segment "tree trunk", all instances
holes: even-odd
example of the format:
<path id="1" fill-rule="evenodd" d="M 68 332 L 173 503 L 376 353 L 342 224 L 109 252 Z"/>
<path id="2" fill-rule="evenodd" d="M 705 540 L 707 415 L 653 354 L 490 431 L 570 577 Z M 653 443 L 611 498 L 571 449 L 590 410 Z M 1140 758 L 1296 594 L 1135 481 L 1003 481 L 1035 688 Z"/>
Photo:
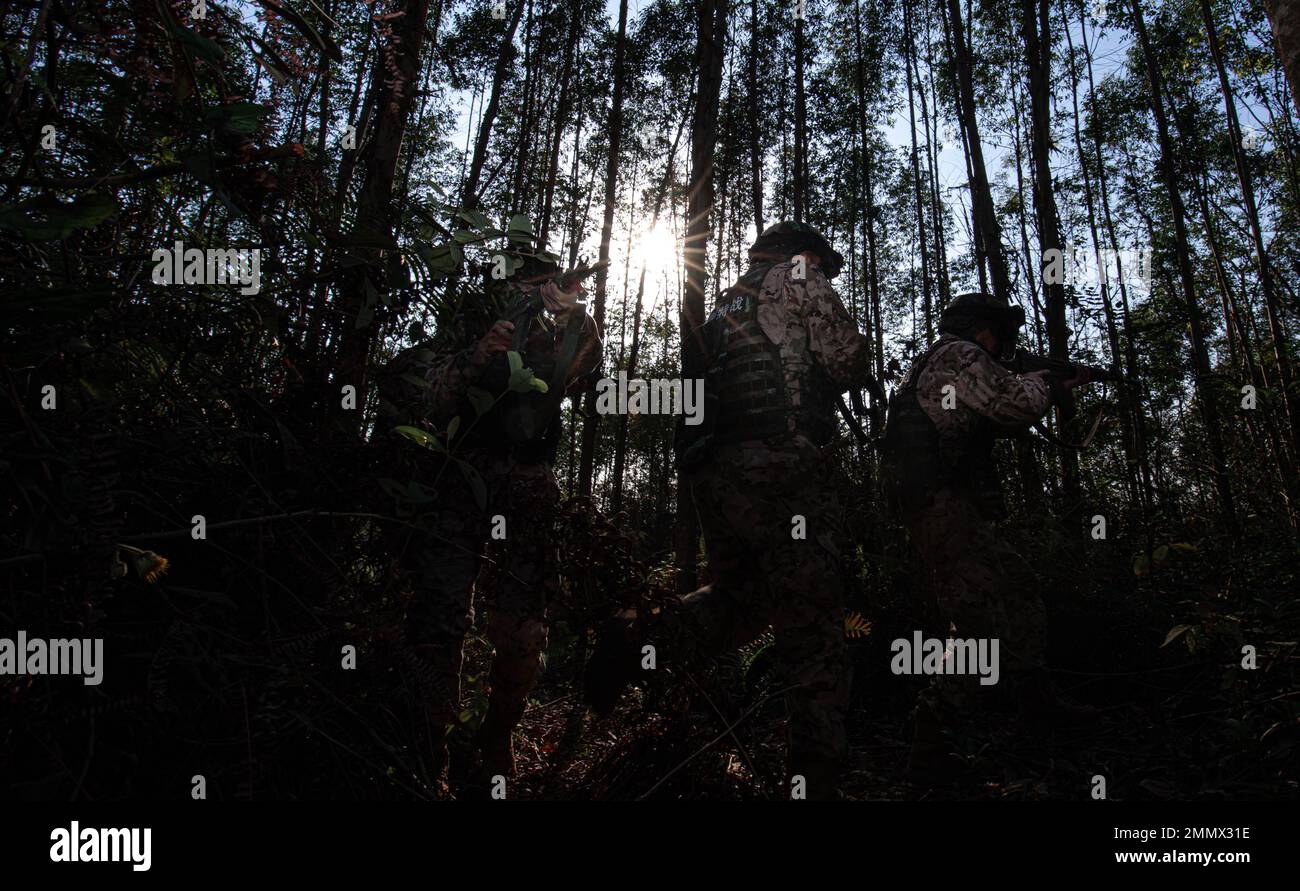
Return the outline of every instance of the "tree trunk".
<path id="1" fill-rule="evenodd" d="M 581 6 L 576 4 L 572 7 L 569 32 L 566 43 L 565 58 L 561 75 L 561 83 L 545 183 L 543 184 L 542 217 L 539 229 L 541 245 L 545 248 L 548 243 L 555 188 L 557 184 L 560 147 L 572 104 L 572 93 L 570 85 L 580 30 Z"/>
<path id="2" fill-rule="evenodd" d="M 977 252 L 987 260 L 994 294 L 1010 303 L 1011 290 L 1009 275 L 1001 243 L 1001 233 L 987 176 L 981 145 L 974 92 L 973 64 L 965 36 L 959 0 L 947 0 L 948 15 L 951 19 L 949 26 L 957 70 L 958 90 L 958 113 L 967 142 L 970 162 L 971 209 Z"/>
<path id="3" fill-rule="evenodd" d="M 764 228 L 763 197 L 763 164 L 762 157 L 764 128 L 759 119 L 758 86 L 758 55 L 760 47 L 758 0 L 750 0 L 750 42 L 748 63 L 749 71 L 749 81 L 747 87 L 748 109 L 750 134 L 751 197 L 756 235 L 761 234 Z"/>
<path id="4" fill-rule="evenodd" d="M 1044 258 L 1053 250 L 1059 258 L 1064 256 L 1060 219 L 1054 193 L 1049 154 L 1051 145 L 1050 118 L 1051 91 L 1050 66 L 1052 41 L 1048 18 L 1049 0 L 1021 0 L 1022 35 L 1025 42 L 1029 85 L 1032 137 L 1033 189 L 1035 208 L 1038 224 L 1040 249 Z M 1063 277 L 1043 276 L 1043 283 L 1049 354 L 1051 358 L 1069 360 L 1069 332 L 1066 317 L 1066 297 Z M 1063 513 L 1071 529 L 1082 519 L 1083 511 L 1077 451 L 1061 448 Z M 1075 408 L 1071 394 L 1065 393 L 1055 406 L 1058 430 L 1068 436 L 1073 426 Z"/>
<path id="5" fill-rule="evenodd" d="M 1210 379 L 1212 372 L 1205 341 L 1187 230 L 1185 209 L 1179 189 L 1175 160 L 1175 150 L 1169 130 L 1164 104 L 1162 75 L 1150 44 L 1139 0 L 1130 0 L 1137 37 L 1146 64 L 1150 87 L 1150 104 L 1155 118 L 1160 150 L 1159 166 L 1171 206 L 1175 238 L 1175 250 L 1181 284 L 1187 308 L 1191 355 L 1197 399 L 1211 455 L 1214 482 L 1226 529 L 1236 539 L 1238 528 L 1234 494 L 1227 468 L 1219 409 Z"/>
<path id="6" fill-rule="evenodd" d="M 378 326 L 372 321 L 379 292 L 387 287 L 384 265 L 387 248 L 372 246 L 376 243 L 393 243 L 395 221 L 391 214 L 394 178 L 418 78 L 429 0 L 406 0 L 397 8 L 403 14 L 389 21 L 397 40 L 381 46 L 371 75 L 376 86 L 376 122 L 373 135 L 359 161 L 364 171 L 352 236 L 360 243 L 356 250 L 366 261 L 344 278 L 340 291 L 340 313 L 342 320 L 336 364 L 338 384 L 355 386 L 356 410 L 335 409 L 342 427 L 352 433 L 360 431 L 364 414 L 366 366 Z M 331 403 L 340 407 L 341 397 Z"/>
<path id="7" fill-rule="evenodd" d="M 910 4 L 903 3 L 906 79 L 910 126 L 910 160 L 913 177 L 915 206 L 921 258 L 923 299 L 922 306 L 926 344 L 934 340 L 933 301 L 928 243 L 925 221 L 925 213 L 923 200 L 917 139 L 915 106 L 913 88 L 912 65 L 915 49 L 911 23 Z"/>
<path id="8" fill-rule="evenodd" d="M 796 13 L 794 32 L 795 62 L 795 111 L 793 209 L 795 222 L 803 222 L 806 213 L 807 155 L 805 76 L 804 39 L 805 16 Z"/>
<path id="9" fill-rule="evenodd" d="M 1262 4 L 1267 12 L 1276 44 L 1277 53 L 1287 77 L 1293 100 L 1300 111 L 1300 0 L 1262 0 Z"/>
<path id="10" fill-rule="evenodd" d="M 465 182 L 461 202 L 463 207 L 469 209 L 477 208 L 479 203 L 478 191 L 493 126 L 500 107 L 501 93 L 510 72 L 510 67 L 516 52 L 513 41 L 524 7 L 524 0 L 518 0 L 502 40 L 494 70 L 493 81 L 489 100 L 482 116 L 468 175 Z"/>
<path id="11" fill-rule="evenodd" d="M 1207 0 L 1201 0 L 1201 9 L 1207 32 L 1209 48 L 1217 69 L 1221 91 L 1224 99 L 1230 141 L 1233 151 L 1235 165 L 1257 261 L 1267 320 L 1276 363 L 1284 410 L 1289 424 L 1291 454 L 1295 455 L 1300 444 L 1300 411 L 1294 386 L 1286 336 L 1281 321 L 1275 283 L 1265 248 L 1253 186 L 1243 146 L 1236 106 L 1224 63 L 1212 12 Z M 1290 12 L 1292 5 L 1300 9 L 1300 4 L 1285 4 Z"/>
<path id="12" fill-rule="evenodd" d="M 704 321 L 706 260 L 714 198 L 713 161 L 716 146 L 720 93 L 725 46 L 727 0 L 698 0 L 696 66 L 699 78 L 691 135 L 691 185 L 687 205 L 687 223 L 684 251 L 686 282 L 680 321 L 683 379 L 701 379 L 704 373 L 705 356 L 700 330 Z M 677 588 L 684 593 L 695 588 L 698 524 L 690 488 L 679 481 L 676 554 Z"/>
<path id="13" fill-rule="evenodd" d="M 603 220 L 598 262 L 608 262 L 617 195 L 617 178 L 622 132 L 626 32 L 628 0 L 620 0 L 618 29 L 614 65 L 614 82 L 608 126 L 609 149 L 607 157 Z M 595 444 L 597 431 L 596 390 L 594 381 L 586 392 L 578 487 L 581 496 L 591 496 Z M 598 331 L 604 330 L 608 269 L 603 269 L 596 274 L 593 317 Z"/>

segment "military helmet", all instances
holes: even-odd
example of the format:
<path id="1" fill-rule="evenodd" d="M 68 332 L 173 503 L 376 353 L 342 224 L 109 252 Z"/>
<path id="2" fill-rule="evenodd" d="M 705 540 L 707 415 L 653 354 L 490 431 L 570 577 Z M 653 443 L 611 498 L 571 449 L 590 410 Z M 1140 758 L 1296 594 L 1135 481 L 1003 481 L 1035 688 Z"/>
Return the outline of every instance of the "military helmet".
<path id="1" fill-rule="evenodd" d="M 839 274 L 844 261 L 843 256 L 832 248 L 830 244 L 820 231 L 804 222 L 782 221 L 769 226 L 758 237 L 749 250 L 751 258 L 756 254 L 790 256 L 805 251 L 812 251 L 820 257 L 823 271 L 827 278 L 833 278 Z"/>
<path id="2" fill-rule="evenodd" d="M 963 334 L 978 321 L 986 321 L 1013 339 L 1019 328 L 1025 324 L 1025 314 L 1023 308 L 1010 304 L 994 295 L 982 292 L 963 293 L 953 298 L 941 313 L 938 326 L 941 333 Z"/>
<path id="3" fill-rule="evenodd" d="M 545 260 L 536 256 L 529 255 L 524 257 L 523 264 L 514 270 L 511 279 L 522 282 L 534 282 L 556 274 L 561 270 L 558 262 Z"/>

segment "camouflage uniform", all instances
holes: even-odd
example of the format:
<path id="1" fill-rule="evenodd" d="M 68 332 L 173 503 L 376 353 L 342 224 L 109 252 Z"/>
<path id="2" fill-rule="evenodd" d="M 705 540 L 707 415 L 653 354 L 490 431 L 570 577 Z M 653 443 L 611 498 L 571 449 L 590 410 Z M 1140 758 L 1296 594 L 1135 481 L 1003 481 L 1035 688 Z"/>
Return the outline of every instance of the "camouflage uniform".
<path id="1" fill-rule="evenodd" d="M 923 570 L 952 638 L 998 638 L 1001 669 L 1013 685 L 1017 673 L 1044 664 L 1045 613 L 1040 597 L 1029 587 L 1009 583 L 1005 567 L 1019 559 L 995 533 L 995 522 L 1003 516 L 1001 492 L 991 455 L 995 435 L 1023 429 L 1046 413 L 1050 403 L 1049 385 L 1042 375 L 1014 375 L 1004 368 L 980 345 L 947 332 L 919 359 L 905 377 L 892 403 L 885 453 L 885 477 L 894 481 L 894 498 L 921 557 Z M 981 687 L 976 676 L 938 675 L 931 701 L 962 711 L 970 709 L 991 687 Z"/>
<path id="2" fill-rule="evenodd" d="M 455 722 L 461 697 L 460 680 L 463 640 L 474 619 L 473 592 L 477 580 L 491 579 L 493 589 L 486 634 L 495 649 L 491 670 L 489 705 L 477 738 L 488 773 L 508 773 L 513 767 L 509 737 L 522 715 L 538 675 L 547 638 L 546 606 L 557 585 L 553 524 L 560 492 L 551 467 L 559 431 L 558 402 L 543 441 L 513 444 L 501 436 L 495 409 L 477 420 L 467 397 L 471 387 L 487 387 L 495 396 L 502 389 L 483 380 L 491 362 L 476 360 L 473 347 L 432 351 L 425 376 L 428 386 L 422 402 L 428 418 L 442 428 L 459 415 L 461 429 L 453 443 L 453 454 L 469 463 L 482 480 L 484 492 L 476 493 L 460 467 L 434 459 L 420 476 L 434 487 L 435 508 L 420 519 L 425 532 L 410 535 L 400 562 L 415 590 L 407 611 L 407 634 L 426 663 L 433 690 L 426 717 L 436 740 Z M 571 394 L 582 386 L 579 380 L 599 366 L 601 343 L 594 321 L 582 308 L 576 308 L 564 317 L 533 316 L 523 352 L 524 364 L 544 380 L 550 380 L 567 325 L 582 325 L 577 348 L 561 388 Z M 446 756 L 445 739 L 436 746 L 435 770 L 440 770 Z M 504 517 L 504 539 L 492 538 L 496 515 Z M 480 579 L 486 545 L 488 569 Z"/>
<path id="3" fill-rule="evenodd" d="M 688 595 L 662 613 L 660 631 L 651 634 L 671 660 L 722 654 L 747 643 L 772 626 L 782 686 L 799 685 L 788 696 L 788 772 L 805 776 L 809 797 L 831 797 L 837 768 L 848 753 L 844 723 L 852 671 L 844 636 L 843 587 L 836 544 L 841 514 L 829 471 L 834 395 L 862 382 L 867 373 L 869 339 L 860 333 L 820 269 L 809 267 L 800 281 L 790 262 L 756 263 L 735 286 L 722 294 L 704 329 L 712 368 L 706 378 L 706 421 L 712 441 L 703 465 L 682 475 L 692 490 L 705 541 L 712 583 Z M 806 540 L 793 538 L 796 514 L 806 520 Z M 774 378 L 775 392 L 764 392 L 764 381 Z"/>

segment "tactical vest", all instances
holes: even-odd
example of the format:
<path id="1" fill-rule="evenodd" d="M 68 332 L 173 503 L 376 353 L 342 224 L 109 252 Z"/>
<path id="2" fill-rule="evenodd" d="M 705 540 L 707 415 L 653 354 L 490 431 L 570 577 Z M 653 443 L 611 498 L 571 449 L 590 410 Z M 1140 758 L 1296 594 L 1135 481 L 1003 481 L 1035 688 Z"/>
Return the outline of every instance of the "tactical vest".
<path id="1" fill-rule="evenodd" d="M 559 356 L 555 352 L 552 322 L 543 316 L 539 299 L 524 295 L 511 314 L 515 327 L 513 349 L 519 353 L 524 367 L 531 369 L 536 377 L 548 383 L 548 391 L 509 392 L 508 388 L 511 372 L 506 353 L 494 353 L 475 385 L 495 396 L 502 394 L 492 409 L 479 419 L 467 435 L 467 442 L 477 449 L 497 454 L 512 454 L 524 460 L 554 462 L 562 427 L 560 405 L 568 375 L 585 320 L 575 319 L 562 340 Z M 466 424 L 477 415 L 467 399 L 460 410 Z M 538 325 L 545 327 L 548 337 L 533 336 Z"/>
<path id="2" fill-rule="evenodd" d="M 991 421 L 981 418 L 974 433 L 964 442 L 946 442 L 918 399 L 917 386 L 936 348 L 932 348 L 919 359 L 905 382 L 890 398 L 882 450 L 882 482 L 887 500 L 896 512 L 907 518 L 925 508 L 934 492 L 947 486 L 973 500 L 987 516 L 999 518 L 1006 512 L 993 458 L 995 428 Z"/>
<path id="3" fill-rule="evenodd" d="M 815 362 L 810 364 L 810 374 L 797 381 L 798 393 L 789 393 L 779 347 L 770 340 L 758 321 L 759 291 L 772 264 L 766 264 L 752 268 L 721 295 L 702 332 L 711 363 L 706 375 L 706 397 L 711 390 L 716 402 L 716 420 L 712 431 L 718 444 L 759 439 L 790 433 L 792 419 L 794 432 L 804 433 L 819 446 L 829 442 L 833 433 L 833 396 L 822 371 Z"/>

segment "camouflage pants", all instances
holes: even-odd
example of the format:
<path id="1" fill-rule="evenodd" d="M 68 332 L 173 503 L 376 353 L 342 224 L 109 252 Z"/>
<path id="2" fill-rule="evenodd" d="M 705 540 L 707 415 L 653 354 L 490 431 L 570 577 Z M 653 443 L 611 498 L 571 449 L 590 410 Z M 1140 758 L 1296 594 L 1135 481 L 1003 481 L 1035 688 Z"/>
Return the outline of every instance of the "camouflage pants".
<path id="1" fill-rule="evenodd" d="M 428 666 L 433 688 L 427 716 L 436 740 L 455 722 L 461 698 L 460 680 L 464 637 L 474 621 L 474 582 L 491 579 L 486 633 L 495 650 L 491 668 L 489 707 L 480 729 L 480 738 L 504 743 L 522 715 L 541 667 L 541 655 L 547 643 L 546 606 L 557 584 L 552 527 L 560 493 L 551 469 L 546 463 L 516 463 L 507 458 L 475 457 L 472 461 L 481 474 L 487 490 L 487 509 L 480 509 L 472 491 L 453 466 L 445 472 L 439 487 L 438 507 L 424 521 L 428 534 L 413 533 L 402 561 L 414 588 L 407 612 L 407 635 Z M 492 561 L 479 579 L 485 554 Z M 445 760 L 445 741 L 438 744 L 439 757 Z"/>
<path id="2" fill-rule="evenodd" d="M 773 629 L 780 687 L 796 687 L 786 695 L 788 714 L 788 772 L 807 776 L 810 798 L 817 792 L 833 794 L 833 789 L 813 789 L 813 776 L 832 785 L 834 769 L 848 754 L 845 726 L 851 671 L 844 631 L 843 587 L 835 541 L 839 512 L 835 493 L 827 487 L 817 466 L 809 467 L 806 455 L 766 455 L 761 462 L 730 461 L 725 452 L 690 482 L 705 541 L 712 583 L 687 595 L 662 615 L 664 658 L 674 661 L 720 655 L 751 642 L 769 626 Z M 793 537 L 795 515 L 804 517 L 807 538 Z"/>
<path id="3" fill-rule="evenodd" d="M 908 530 L 921 555 L 920 565 L 931 593 L 937 598 L 940 617 L 946 626 L 945 636 L 956 638 L 998 638 L 1000 678 L 997 685 L 981 686 L 976 675 L 937 675 L 927 698 L 933 705 L 961 713 L 1007 702 L 1006 693 L 1027 670 L 1044 666 L 1046 625 L 1044 605 L 1034 588 L 1009 570 L 1022 559 L 1000 538 L 994 525 L 970 499 L 946 487 L 935 492 L 925 508 L 907 519 Z"/>

